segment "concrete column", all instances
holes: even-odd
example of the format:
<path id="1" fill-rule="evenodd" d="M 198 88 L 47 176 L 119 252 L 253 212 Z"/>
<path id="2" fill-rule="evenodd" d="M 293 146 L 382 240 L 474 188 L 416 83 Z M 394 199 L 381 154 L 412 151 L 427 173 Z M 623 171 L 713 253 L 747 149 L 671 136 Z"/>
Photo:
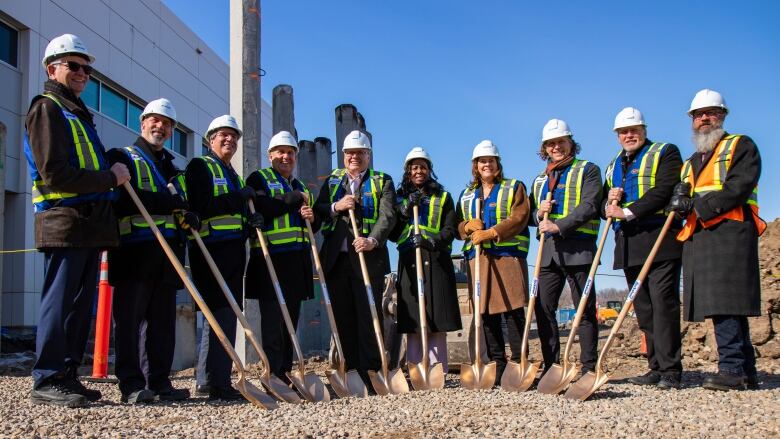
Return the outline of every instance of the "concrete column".
<path id="1" fill-rule="evenodd" d="M 365 133 L 371 141 L 373 149 L 373 141 L 371 133 L 367 131 L 364 117 L 358 111 L 354 105 L 350 104 L 342 104 L 335 108 L 336 135 L 337 139 L 335 147 L 338 152 L 335 167 L 341 167 L 343 163 L 343 156 L 342 149 L 344 140 L 349 133 L 354 130 L 359 130 Z M 369 165 L 373 168 L 373 153 Z"/>

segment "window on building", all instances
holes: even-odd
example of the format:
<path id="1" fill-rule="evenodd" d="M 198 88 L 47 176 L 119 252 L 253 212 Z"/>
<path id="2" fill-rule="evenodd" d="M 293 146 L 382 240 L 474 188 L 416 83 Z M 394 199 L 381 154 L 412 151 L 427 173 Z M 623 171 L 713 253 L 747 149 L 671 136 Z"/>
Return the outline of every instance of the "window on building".
<path id="1" fill-rule="evenodd" d="M 175 128 L 172 137 L 166 142 L 165 146 L 169 149 L 185 157 L 187 156 L 187 150 L 186 146 L 187 140 L 187 133 L 177 128 Z"/>
<path id="2" fill-rule="evenodd" d="M 104 84 L 101 84 L 100 103 L 100 112 L 123 125 L 127 125 L 127 104 L 128 100 L 123 96 L 114 90 Z"/>
<path id="3" fill-rule="evenodd" d="M 18 32 L 3 22 L 0 22 L 0 60 L 14 67 L 18 67 Z"/>
<path id="4" fill-rule="evenodd" d="M 131 129 L 135 131 L 140 133 L 141 129 L 140 116 L 143 111 L 143 107 L 129 100 L 128 111 L 128 117 L 127 126 Z"/>
<path id="5" fill-rule="evenodd" d="M 91 78 L 88 82 L 85 88 L 80 97 L 86 105 L 95 111 L 99 111 L 99 95 L 100 83 L 96 80 Z"/>

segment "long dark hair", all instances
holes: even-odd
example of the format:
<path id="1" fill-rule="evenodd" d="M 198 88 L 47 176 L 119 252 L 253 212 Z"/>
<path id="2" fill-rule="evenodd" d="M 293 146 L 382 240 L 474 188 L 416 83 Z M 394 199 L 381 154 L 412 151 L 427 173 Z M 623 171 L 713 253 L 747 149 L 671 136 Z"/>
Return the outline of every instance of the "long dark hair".
<path id="1" fill-rule="evenodd" d="M 470 182 L 468 187 L 473 188 L 478 188 L 481 184 L 481 178 L 477 167 L 478 163 L 478 158 L 472 160 L 472 181 Z M 495 177 L 494 181 L 500 183 L 504 178 L 503 173 L 503 169 L 500 157 L 496 156 L 495 157 L 497 164 L 498 172 Z"/>
<path id="2" fill-rule="evenodd" d="M 402 180 L 398 186 L 397 195 L 404 197 L 418 190 L 417 186 L 411 181 L 411 168 L 412 162 L 411 160 L 405 164 Z M 425 160 L 428 165 L 430 173 L 427 181 L 426 181 L 421 189 L 426 195 L 439 195 L 444 189 L 442 185 L 438 182 L 438 178 L 434 172 L 432 163 L 426 160 Z"/>
<path id="3" fill-rule="evenodd" d="M 572 143 L 572 147 L 570 155 L 575 157 L 578 156 L 581 150 L 581 145 L 574 140 L 573 136 L 570 136 L 569 139 Z M 543 141 L 537 154 L 542 160 L 547 161 L 549 157 L 547 153 Z"/>

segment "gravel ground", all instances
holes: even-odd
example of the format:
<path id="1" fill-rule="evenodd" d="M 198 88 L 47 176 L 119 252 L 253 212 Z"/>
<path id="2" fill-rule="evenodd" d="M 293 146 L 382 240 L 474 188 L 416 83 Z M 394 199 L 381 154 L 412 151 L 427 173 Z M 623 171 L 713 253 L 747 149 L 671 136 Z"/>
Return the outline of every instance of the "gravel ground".
<path id="1" fill-rule="evenodd" d="M 0 437 L 274 437 L 372 437 L 395 438 L 427 437 L 516 437 L 528 435 L 570 437 L 588 435 L 600 437 L 780 437 L 780 375 L 769 373 L 777 367 L 777 362 L 761 364 L 762 391 L 712 392 L 697 387 L 707 372 L 712 371 L 713 365 L 686 372 L 683 390 L 664 391 L 627 384 L 622 378 L 643 371 L 643 358 L 623 359 L 612 381 L 600 389 L 588 402 L 578 402 L 534 392 L 510 393 L 497 389 L 490 391 L 468 391 L 460 388 L 457 374 L 448 376 L 447 387 L 441 391 L 416 392 L 397 396 L 339 399 L 326 403 L 295 406 L 281 403 L 279 408 L 270 412 L 258 409 L 247 403 L 211 403 L 200 397 L 179 404 L 160 403 L 144 406 L 131 406 L 119 403 L 119 393 L 115 384 L 87 384 L 101 390 L 105 398 L 87 408 L 71 409 L 32 405 L 27 397 L 32 382 L 29 377 L 0 376 Z M 193 378 L 176 377 L 175 386 L 194 388 Z"/>

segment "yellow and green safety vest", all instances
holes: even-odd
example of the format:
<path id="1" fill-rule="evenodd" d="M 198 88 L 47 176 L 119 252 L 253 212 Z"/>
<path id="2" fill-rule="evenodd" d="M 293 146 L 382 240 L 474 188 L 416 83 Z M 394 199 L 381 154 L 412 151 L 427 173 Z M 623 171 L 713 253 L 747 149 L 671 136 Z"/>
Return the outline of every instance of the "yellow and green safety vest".
<path id="1" fill-rule="evenodd" d="M 552 199 L 556 201 L 553 205 L 548 217 L 554 222 L 569 215 L 581 202 L 583 182 L 587 165 L 591 163 L 584 160 L 574 159 L 570 165 L 560 174 L 557 184 L 553 191 Z M 598 233 L 600 221 L 597 217 L 587 221 L 567 237 L 575 237 L 595 239 Z M 548 184 L 548 177 L 545 173 L 541 173 L 535 179 L 533 185 L 533 196 L 537 206 L 546 198 L 549 191 Z"/>
<path id="2" fill-rule="evenodd" d="M 440 193 L 425 197 L 421 202 L 419 208 L 419 222 L 420 234 L 425 238 L 431 241 L 438 242 L 443 218 L 443 210 L 445 202 L 451 196 L 446 190 Z M 404 251 L 412 247 L 409 239 L 414 235 L 414 218 L 409 218 L 403 229 L 397 242 L 397 247 L 399 251 Z M 408 198 L 402 198 L 399 204 L 404 207 L 409 203 Z"/>
<path id="3" fill-rule="evenodd" d="M 244 238 L 244 227 L 246 219 L 243 213 L 229 214 L 219 215 L 207 218 L 201 220 L 202 225 L 199 233 L 204 242 L 217 242 L 231 239 Z M 215 197 L 239 190 L 244 187 L 244 180 L 237 174 L 238 188 L 234 185 L 229 177 L 227 169 L 221 161 L 209 155 L 203 156 L 194 158 L 193 160 L 203 160 L 207 167 L 212 178 L 212 184 L 213 196 Z M 195 239 L 190 236 L 189 239 Z"/>
<path id="4" fill-rule="evenodd" d="M 371 231 L 376 224 L 379 212 L 379 205 L 381 196 L 384 186 L 390 179 L 386 174 L 372 169 L 367 169 L 368 179 L 361 184 L 361 195 L 360 207 L 362 210 L 362 228 L 361 232 L 364 237 L 369 235 Z M 348 182 L 342 185 L 342 181 L 347 178 L 347 170 L 342 168 L 334 170 L 328 178 L 329 199 L 331 204 L 342 198 L 346 192 L 344 186 L 348 186 Z M 322 230 L 324 236 L 330 235 L 335 227 L 335 223 L 334 218 L 329 217 L 324 220 Z"/>
<path id="5" fill-rule="evenodd" d="M 305 224 L 299 212 L 285 214 L 274 218 L 265 218 L 263 230 L 269 246 L 269 252 L 274 253 L 297 250 L 308 250 L 309 243 L 308 234 Z M 309 206 L 313 206 L 313 198 L 311 193 L 305 185 L 298 179 L 287 180 L 271 167 L 258 169 L 264 188 L 270 197 L 280 199 L 288 192 L 299 191 L 307 194 Z M 250 238 L 250 246 L 255 247 L 260 247 L 255 233 Z"/>

